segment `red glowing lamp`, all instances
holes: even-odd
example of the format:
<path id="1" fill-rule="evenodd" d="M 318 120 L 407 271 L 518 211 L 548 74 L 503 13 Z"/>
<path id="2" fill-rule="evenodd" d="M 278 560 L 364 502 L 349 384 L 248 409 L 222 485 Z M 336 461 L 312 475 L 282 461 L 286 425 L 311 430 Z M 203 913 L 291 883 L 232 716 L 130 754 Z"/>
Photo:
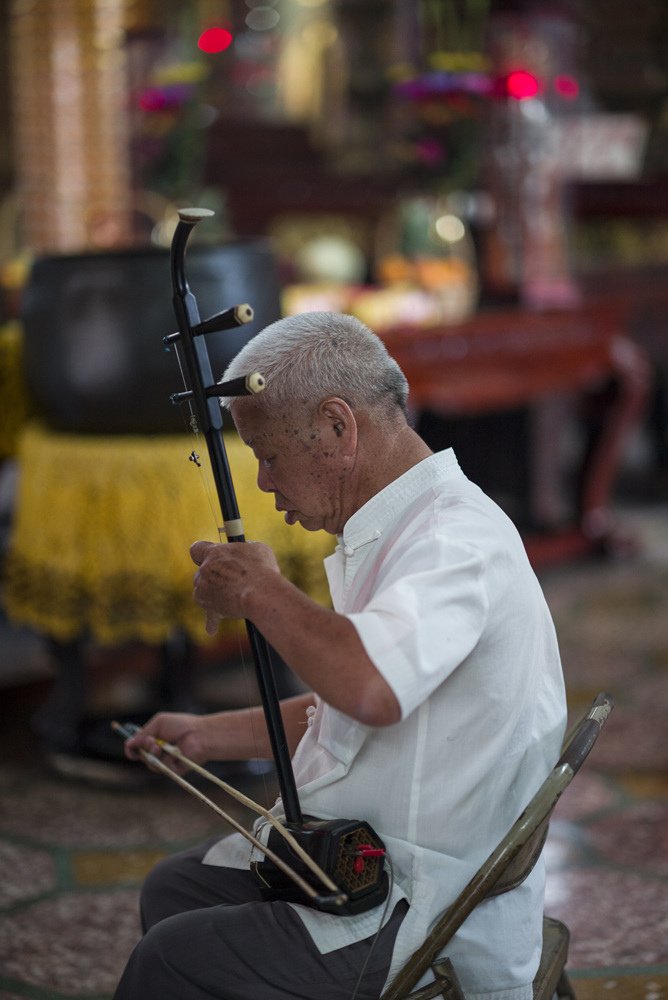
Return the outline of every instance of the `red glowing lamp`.
<path id="1" fill-rule="evenodd" d="M 198 48 L 204 52 L 212 54 L 222 52 L 230 46 L 233 40 L 233 36 L 230 30 L 224 27 L 215 26 L 205 29 L 200 35 L 198 41 Z"/>
<path id="2" fill-rule="evenodd" d="M 556 93 L 561 97 L 567 100 L 575 100 L 579 95 L 579 85 L 577 80 L 571 76 L 565 75 L 561 75 L 554 78 L 554 88 Z"/>
<path id="3" fill-rule="evenodd" d="M 528 71 L 524 70 L 514 70 L 509 73 L 505 80 L 505 89 L 507 96 L 517 100 L 531 99 L 541 93 L 543 88 L 540 80 L 534 75 Z"/>

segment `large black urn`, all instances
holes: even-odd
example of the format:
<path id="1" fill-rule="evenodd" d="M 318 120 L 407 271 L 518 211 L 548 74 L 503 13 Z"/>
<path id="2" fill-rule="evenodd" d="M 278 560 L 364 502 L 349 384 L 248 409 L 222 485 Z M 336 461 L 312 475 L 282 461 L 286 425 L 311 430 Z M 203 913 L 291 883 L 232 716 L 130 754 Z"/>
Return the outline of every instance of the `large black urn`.
<path id="1" fill-rule="evenodd" d="M 54 430 L 79 434 L 160 434 L 185 431 L 183 417 L 169 402 L 170 394 L 182 389 L 175 360 L 163 349 L 162 338 L 177 328 L 171 302 L 169 252 L 158 248 L 43 257 L 35 261 L 25 292 L 22 309 L 26 382 L 35 410 L 43 422 Z M 247 302 L 255 311 L 255 319 L 247 325 L 207 336 L 207 343 L 216 379 L 220 377 L 227 363 L 254 334 L 280 316 L 280 287 L 275 261 L 269 245 L 261 240 L 246 240 L 215 246 L 193 246 L 188 252 L 188 279 L 203 318 L 232 306 Z"/>

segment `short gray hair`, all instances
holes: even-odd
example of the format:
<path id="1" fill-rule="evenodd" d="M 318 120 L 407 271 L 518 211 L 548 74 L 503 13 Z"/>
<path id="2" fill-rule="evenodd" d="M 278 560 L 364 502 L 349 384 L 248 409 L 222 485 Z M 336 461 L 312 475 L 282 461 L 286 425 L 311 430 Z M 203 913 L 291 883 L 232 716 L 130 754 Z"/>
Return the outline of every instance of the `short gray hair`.
<path id="1" fill-rule="evenodd" d="M 408 383 L 400 367 L 389 354 L 381 339 L 357 318 L 347 314 L 328 312 L 306 312 L 283 318 L 265 328 L 245 345 L 228 366 L 223 381 L 259 371 L 266 377 L 267 387 L 258 399 L 266 406 L 288 402 L 309 405 L 331 395 L 341 397 L 353 407 L 372 407 L 382 404 L 399 407 L 405 414 L 408 394 Z M 222 397 L 220 403 L 228 408 L 233 399 Z"/>

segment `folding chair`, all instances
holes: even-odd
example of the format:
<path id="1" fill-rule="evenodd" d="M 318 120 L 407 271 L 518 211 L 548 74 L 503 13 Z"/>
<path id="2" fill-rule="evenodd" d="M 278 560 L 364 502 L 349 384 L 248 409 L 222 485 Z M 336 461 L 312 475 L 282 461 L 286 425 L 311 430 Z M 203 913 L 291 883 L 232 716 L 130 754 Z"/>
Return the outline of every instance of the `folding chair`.
<path id="1" fill-rule="evenodd" d="M 562 793 L 572 780 L 591 750 L 613 707 L 613 700 L 608 694 L 600 693 L 582 719 L 572 728 L 565 741 L 560 759 L 510 830 L 456 899 L 442 914 L 422 946 L 413 953 L 392 983 L 383 993 L 380 1000 L 430 1000 L 439 996 L 449 1000 L 466 1000 L 450 958 L 439 957 L 451 939 L 478 904 L 488 898 L 509 891 L 522 883 L 532 870 L 544 846 L 552 812 Z M 533 984 L 533 1000 L 576 999 L 565 971 L 570 934 L 564 923 L 544 916 L 541 962 Z M 430 968 L 434 976 L 434 982 L 410 992 Z"/>

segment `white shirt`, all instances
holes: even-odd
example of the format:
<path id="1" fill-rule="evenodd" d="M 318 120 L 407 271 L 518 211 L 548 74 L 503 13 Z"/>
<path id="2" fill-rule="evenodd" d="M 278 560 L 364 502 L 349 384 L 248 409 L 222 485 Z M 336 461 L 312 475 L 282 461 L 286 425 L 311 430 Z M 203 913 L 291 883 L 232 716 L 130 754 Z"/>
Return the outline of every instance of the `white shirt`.
<path id="1" fill-rule="evenodd" d="M 425 937 L 441 911 L 452 901 L 514 822 L 557 759 L 565 725 L 565 695 L 557 643 L 551 617 L 517 531 L 503 512 L 462 473 L 451 449 L 430 456 L 375 496 L 348 520 L 335 552 L 325 562 L 334 608 L 351 619 L 370 657 L 394 692 L 403 711 L 400 723 L 379 729 L 364 726 L 319 700 L 292 762 L 303 812 L 321 817 L 367 820 L 386 843 L 394 874 L 393 900 L 405 897 L 411 903 L 396 940 L 388 982 Z M 521 887 L 478 906 L 447 949 L 469 1000 L 529 1000 L 540 953 L 545 868 L 539 863 Z M 381 908 L 348 918 L 295 906 L 317 945 L 324 953 L 373 935 L 378 928 Z M 236 834 L 212 848 L 204 862 L 248 867 L 248 845 Z"/>

